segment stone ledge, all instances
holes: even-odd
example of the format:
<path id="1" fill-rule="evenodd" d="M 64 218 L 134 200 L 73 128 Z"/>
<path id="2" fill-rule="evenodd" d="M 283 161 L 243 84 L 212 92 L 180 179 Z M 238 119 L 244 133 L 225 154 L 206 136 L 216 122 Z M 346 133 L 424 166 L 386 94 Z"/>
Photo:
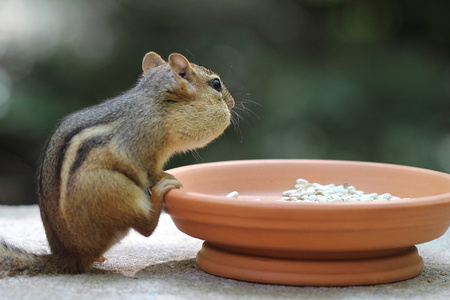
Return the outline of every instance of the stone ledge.
<path id="1" fill-rule="evenodd" d="M 77 275 L 46 275 L 31 277 L 23 276 L 0 279 L 0 299 L 73 299 L 78 296 L 84 299 L 214 299 L 328 299 L 450 299 L 450 231 L 438 239 L 418 246 L 419 251 L 425 262 L 424 272 L 412 279 L 396 283 L 370 286 L 348 287 L 306 287 L 284 286 L 250 283 L 216 277 L 205 273 L 195 266 L 195 255 L 203 243 L 178 231 L 167 214 L 163 213 L 156 231 L 149 239 L 132 232 L 119 244 L 106 253 L 107 261 L 87 274 Z M 13 244 L 34 252 L 46 252 L 48 248 L 37 205 L 16 207 L 0 206 L 0 235 Z"/>

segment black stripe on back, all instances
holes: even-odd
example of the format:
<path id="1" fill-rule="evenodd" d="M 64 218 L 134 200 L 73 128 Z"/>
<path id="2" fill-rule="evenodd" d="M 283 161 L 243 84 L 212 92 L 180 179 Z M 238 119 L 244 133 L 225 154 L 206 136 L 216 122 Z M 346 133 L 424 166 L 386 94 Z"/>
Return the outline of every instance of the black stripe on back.
<path id="1" fill-rule="evenodd" d="M 105 144 L 108 143 L 111 138 L 111 136 L 107 135 L 105 136 L 96 136 L 92 138 L 88 139 L 78 148 L 76 157 L 74 162 L 73 163 L 69 172 L 69 178 L 71 178 L 75 172 L 79 169 L 85 160 L 88 156 L 90 151 L 94 148 Z"/>
<path id="2" fill-rule="evenodd" d="M 88 123 L 74 129 L 69 133 L 65 136 L 62 144 L 57 153 L 57 158 L 58 158 L 55 170 L 56 182 L 56 186 L 60 189 L 61 173 L 62 166 L 65 158 L 65 153 L 69 145 L 72 138 L 82 131 L 89 128 L 102 125 L 107 124 L 115 120 L 111 118 L 104 118 L 104 120 L 97 120 L 93 122 Z"/>
<path id="3" fill-rule="evenodd" d="M 61 170 L 62 166 L 65 156 L 66 149 L 67 149 L 72 138 L 83 130 L 93 126 L 87 126 L 83 127 L 79 127 L 74 130 L 71 132 L 66 136 L 65 137 L 61 147 L 58 152 L 57 157 L 58 157 L 58 161 L 56 167 L 55 174 L 57 182 L 57 186 L 59 187 L 60 186 L 61 174 Z"/>

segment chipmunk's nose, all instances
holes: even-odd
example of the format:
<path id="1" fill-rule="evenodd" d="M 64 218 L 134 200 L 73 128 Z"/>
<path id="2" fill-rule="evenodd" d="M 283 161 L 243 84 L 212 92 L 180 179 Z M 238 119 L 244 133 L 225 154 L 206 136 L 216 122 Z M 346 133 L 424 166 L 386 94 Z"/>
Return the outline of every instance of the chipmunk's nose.
<path id="1" fill-rule="evenodd" d="M 235 103 L 234 99 L 230 96 L 226 98 L 225 101 L 226 104 L 229 110 L 230 110 L 234 107 Z"/>

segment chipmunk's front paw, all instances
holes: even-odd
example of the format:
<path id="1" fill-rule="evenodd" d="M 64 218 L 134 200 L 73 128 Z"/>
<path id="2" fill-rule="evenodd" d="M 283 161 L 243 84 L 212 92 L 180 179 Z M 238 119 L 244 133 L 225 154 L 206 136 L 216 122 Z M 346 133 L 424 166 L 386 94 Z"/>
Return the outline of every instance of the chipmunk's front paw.
<path id="1" fill-rule="evenodd" d="M 163 199 L 167 192 L 175 188 L 180 188 L 183 186 L 182 185 L 176 178 L 169 174 L 165 173 L 166 176 L 161 179 L 153 188 L 152 190 L 152 194 L 155 193 L 157 194 L 158 198 Z"/>

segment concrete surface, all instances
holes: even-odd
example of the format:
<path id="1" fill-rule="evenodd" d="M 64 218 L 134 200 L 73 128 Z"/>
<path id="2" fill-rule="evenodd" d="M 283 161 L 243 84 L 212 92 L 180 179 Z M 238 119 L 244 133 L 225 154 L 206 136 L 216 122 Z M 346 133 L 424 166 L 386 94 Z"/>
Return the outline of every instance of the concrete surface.
<path id="1" fill-rule="evenodd" d="M 122 242 L 111 249 L 106 255 L 108 261 L 89 273 L 80 275 L 45 275 L 33 277 L 22 276 L 0 279 L 0 299 L 162 299 L 166 300 L 177 299 L 212 299 L 216 300 L 227 299 L 402 299 L 450 299 L 450 231 L 438 239 L 418 246 L 425 263 L 424 271 L 416 278 L 396 283 L 370 286 L 342 287 L 307 287 L 285 286 L 250 283 L 216 277 L 205 273 L 195 266 L 195 256 L 203 241 L 189 237 L 177 230 L 168 215 L 162 214 L 160 222 L 154 234 L 148 239 L 132 231 Z M 46 252 L 48 248 L 37 206 L 24 206 L 18 207 L 0 206 L 0 235 L 13 244 L 34 252 Z"/>

